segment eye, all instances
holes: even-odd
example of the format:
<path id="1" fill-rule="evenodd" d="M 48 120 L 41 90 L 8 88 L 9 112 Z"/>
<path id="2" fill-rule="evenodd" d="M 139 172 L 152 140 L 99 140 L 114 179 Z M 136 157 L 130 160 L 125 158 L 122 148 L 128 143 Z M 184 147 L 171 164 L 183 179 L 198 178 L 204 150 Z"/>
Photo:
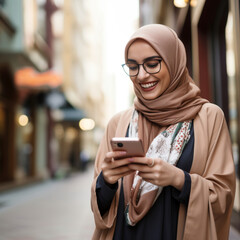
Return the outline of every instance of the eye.
<path id="1" fill-rule="evenodd" d="M 135 63 L 128 63 L 127 65 L 129 69 L 133 71 L 138 69 L 138 65 Z"/>
<path id="2" fill-rule="evenodd" d="M 154 60 L 150 60 L 150 61 L 145 62 L 145 66 L 148 68 L 156 68 L 158 66 L 159 62 L 159 61 Z"/>

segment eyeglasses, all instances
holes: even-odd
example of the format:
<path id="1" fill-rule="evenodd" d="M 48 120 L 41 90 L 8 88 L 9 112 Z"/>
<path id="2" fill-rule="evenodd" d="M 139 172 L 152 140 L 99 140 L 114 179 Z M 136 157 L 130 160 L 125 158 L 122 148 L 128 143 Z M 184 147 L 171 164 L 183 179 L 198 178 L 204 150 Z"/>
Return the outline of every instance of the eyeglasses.
<path id="1" fill-rule="evenodd" d="M 161 63 L 162 59 L 161 58 L 159 59 L 154 59 L 148 60 L 144 62 L 142 63 L 144 64 L 139 64 L 135 62 L 130 62 L 123 64 L 122 63 L 123 70 L 124 68 L 125 73 L 131 77 L 137 76 L 139 72 L 140 65 L 142 65 L 144 69 L 147 73 L 152 74 L 158 73 L 161 69 Z"/>

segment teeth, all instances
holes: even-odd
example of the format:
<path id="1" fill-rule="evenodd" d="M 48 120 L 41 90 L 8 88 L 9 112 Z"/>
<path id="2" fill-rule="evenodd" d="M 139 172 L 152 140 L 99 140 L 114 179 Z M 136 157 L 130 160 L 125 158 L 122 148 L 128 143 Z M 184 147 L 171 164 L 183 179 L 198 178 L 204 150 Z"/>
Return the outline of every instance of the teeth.
<path id="1" fill-rule="evenodd" d="M 141 87 L 146 88 L 144 89 L 150 88 L 156 85 L 158 83 L 156 82 L 153 83 L 141 84 Z"/>

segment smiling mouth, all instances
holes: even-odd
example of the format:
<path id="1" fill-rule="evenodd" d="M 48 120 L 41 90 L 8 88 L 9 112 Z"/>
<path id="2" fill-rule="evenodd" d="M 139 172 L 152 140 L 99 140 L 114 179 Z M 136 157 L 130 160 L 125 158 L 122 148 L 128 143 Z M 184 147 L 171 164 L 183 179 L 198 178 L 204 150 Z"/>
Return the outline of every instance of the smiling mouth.
<path id="1" fill-rule="evenodd" d="M 144 83 L 140 84 L 140 85 L 142 88 L 148 90 L 146 89 L 150 89 L 154 87 L 158 82 L 153 82 L 149 83 L 146 83 L 142 84 Z"/>

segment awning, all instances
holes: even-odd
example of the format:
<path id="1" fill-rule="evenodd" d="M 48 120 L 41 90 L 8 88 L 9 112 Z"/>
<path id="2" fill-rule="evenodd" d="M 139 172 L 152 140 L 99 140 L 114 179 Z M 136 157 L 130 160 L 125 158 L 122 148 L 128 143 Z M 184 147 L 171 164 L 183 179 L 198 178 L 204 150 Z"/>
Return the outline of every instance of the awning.
<path id="1" fill-rule="evenodd" d="M 58 74 L 55 72 L 51 70 L 41 73 L 36 72 L 35 70 L 29 67 L 26 67 L 15 72 L 15 83 L 17 87 L 36 88 L 54 88 L 59 87 L 62 83 L 62 77 Z"/>

